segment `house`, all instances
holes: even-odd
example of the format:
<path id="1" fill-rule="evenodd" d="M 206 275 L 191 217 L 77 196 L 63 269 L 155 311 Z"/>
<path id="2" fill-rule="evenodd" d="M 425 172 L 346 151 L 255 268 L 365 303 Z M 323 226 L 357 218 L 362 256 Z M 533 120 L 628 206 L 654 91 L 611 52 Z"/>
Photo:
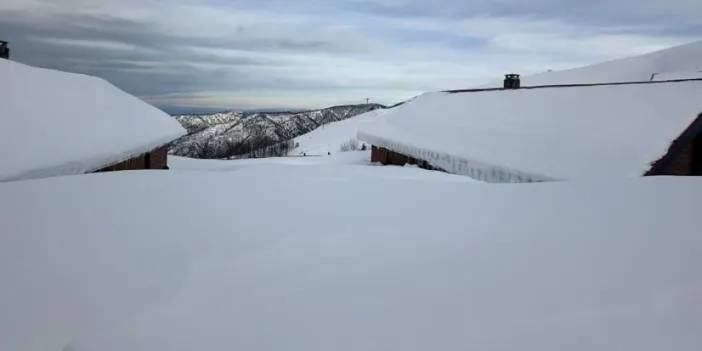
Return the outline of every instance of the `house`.
<path id="1" fill-rule="evenodd" d="M 509 89 L 515 84 L 505 81 L 505 88 L 459 90 L 424 94 L 390 112 L 381 120 L 360 130 L 358 138 L 372 145 L 372 161 L 387 164 L 417 164 L 425 168 L 438 169 L 490 182 L 529 182 L 613 176 L 633 177 L 647 175 L 702 175 L 702 79 L 682 79 L 665 81 L 535 86 Z"/>
<path id="2" fill-rule="evenodd" d="M 96 77 L 38 68 L 7 60 L 0 60 L 0 98 L 0 124 L 0 181 L 6 181 L 105 171 L 167 168 L 167 151 L 164 145 L 186 133 L 175 119 L 158 109 Z"/>

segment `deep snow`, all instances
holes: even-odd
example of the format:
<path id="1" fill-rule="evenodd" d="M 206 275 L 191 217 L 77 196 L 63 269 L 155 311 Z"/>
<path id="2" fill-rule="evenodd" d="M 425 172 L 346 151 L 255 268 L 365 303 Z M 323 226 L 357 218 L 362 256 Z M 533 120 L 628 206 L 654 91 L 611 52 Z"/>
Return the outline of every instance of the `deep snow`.
<path id="1" fill-rule="evenodd" d="M 429 171 L 413 166 L 398 167 L 394 166 L 386 167 L 370 163 L 370 151 L 367 150 L 312 157 L 277 157 L 253 159 L 243 159 L 234 161 L 220 160 L 202 160 L 173 156 L 169 157 L 169 163 L 172 170 L 179 171 L 226 172 L 252 172 L 250 171 L 279 173 L 294 179 L 298 177 L 308 177 L 312 173 L 316 174 L 313 178 L 320 177 L 330 179 L 377 179 L 400 180 L 458 182 L 476 182 L 470 178 L 437 171 Z"/>
<path id="2" fill-rule="evenodd" d="M 692 73 L 702 71 L 702 63 L 699 59 L 702 55 L 702 41 L 694 42 L 638 56 L 614 60 L 578 68 L 567 70 L 549 72 L 522 77 L 522 86 L 561 84 L 592 83 L 637 81 L 649 81 L 654 73 L 658 80 L 666 76 L 670 79 L 698 78 L 702 75 Z M 496 82 L 492 85 L 502 86 Z"/>
<path id="3" fill-rule="evenodd" d="M 348 142 L 353 139 L 357 139 L 357 133 L 360 128 L 376 121 L 389 111 L 388 109 L 379 109 L 349 118 L 344 120 L 323 125 L 312 131 L 294 139 L 297 146 L 288 154 L 293 155 L 326 155 L 330 153 L 334 154 L 340 152 L 343 144 Z M 358 146 L 362 146 L 363 143 L 359 141 Z M 368 149 L 371 145 L 366 145 Z"/>
<path id="4" fill-rule="evenodd" d="M 376 123 L 364 126 L 359 132 L 359 139 L 371 144 L 388 148 L 429 162 L 452 173 L 466 175 L 489 182 L 523 182 L 592 177 L 634 177 L 643 175 L 654 161 L 665 155 L 670 145 L 695 119 L 702 111 L 702 81 L 613 86 L 529 89 L 464 93 L 428 93 L 392 110 Z"/>
<path id="5" fill-rule="evenodd" d="M 0 181 L 85 173 L 110 165 L 151 150 L 185 134 L 185 130 L 173 118 L 135 97 L 124 92 L 100 78 L 33 67 L 7 60 L 0 60 L 0 94 L 2 98 L 0 140 Z"/>
<path id="6" fill-rule="evenodd" d="M 318 165 L 298 166 L 269 164 L 264 167 L 243 167 L 234 171 L 185 170 L 125 172 L 44 179 L 0 184 L 0 312 L 0 349 L 7 350 L 139 351 L 220 350 L 564 350 L 698 350 L 702 342 L 702 288 L 699 277 L 702 255 L 697 205 L 702 194 L 700 178 L 661 178 L 494 186 L 487 184 L 349 175 L 346 167 Z M 357 166 L 375 172 L 401 168 Z"/>

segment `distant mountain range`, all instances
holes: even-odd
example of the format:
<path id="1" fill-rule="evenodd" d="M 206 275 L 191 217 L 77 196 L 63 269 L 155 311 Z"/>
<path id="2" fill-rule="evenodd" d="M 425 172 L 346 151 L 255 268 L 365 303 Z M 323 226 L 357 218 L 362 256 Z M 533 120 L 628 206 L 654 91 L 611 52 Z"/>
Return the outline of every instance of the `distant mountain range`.
<path id="1" fill-rule="evenodd" d="M 226 112 L 196 115 L 178 115 L 173 117 L 188 131 L 187 135 L 176 140 L 169 145 L 169 152 L 175 155 L 188 157 L 213 159 L 218 158 L 239 158 L 251 155 L 264 156 L 276 156 L 285 154 L 288 149 L 295 147 L 291 140 L 296 137 L 309 132 L 327 123 L 344 120 L 354 116 L 378 109 L 383 109 L 387 107 L 379 104 L 363 104 L 338 106 L 317 110 L 298 112 Z M 261 150 L 266 150 L 262 155 Z"/>

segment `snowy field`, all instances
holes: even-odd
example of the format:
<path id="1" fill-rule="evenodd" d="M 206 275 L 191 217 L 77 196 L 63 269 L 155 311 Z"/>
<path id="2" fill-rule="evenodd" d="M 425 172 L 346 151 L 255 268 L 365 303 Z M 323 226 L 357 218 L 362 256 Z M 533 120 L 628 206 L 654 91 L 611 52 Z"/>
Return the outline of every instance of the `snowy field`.
<path id="1" fill-rule="evenodd" d="M 702 257 L 697 204 L 702 196 L 702 180 L 691 178 L 661 178 L 509 185 L 478 184 L 463 177 L 405 167 L 368 166 L 366 153 L 349 153 L 323 158 L 223 161 L 172 160 L 173 171 L 140 171 L 53 178 L 0 184 L 0 282 L 0 350 L 112 351 L 273 350 L 652 350 L 697 351 L 702 343 L 702 286 L 699 273 Z"/>
<path id="2" fill-rule="evenodd" d="M 218 161 L 169 157 L 170 171 L 132 171 L 12 181 L 19 178 L 79 173 L 179 136 L 183 131 L 168 117 L 97 79 L 3 64 L 0 71 L 10 78 L 0 92 L 18 102 L 18 92 L 66 101 L 81 98 L 84 114 L 71 115 L 74 104 L 9 104 L 5 111 L 23 113 L 46 120 L 18 119 L 10 132 L 0 130 L 0 158 L 12 167 L 0 170 L 0 185 L 0 351 L 193 351 L 197 350 L 296 351 L 465 351 L 699 351 L 702 344 L 702 240 L 699 216 L 702 179 L 689 177 L 637 177 L 651 159 L 663 152 L 695 110 L 700 91 L 697 85 L 647 95 L 645 86 L 617 95 L 610 90 L 589 90 L 592 94 L 533 96 L 539 92 L 506 92 L 518 97 L 510 108 L 501 95 L 479 100 L 446 100 L 446 94 L 429 93 L 391 111 L 377 111 L 325 126 L 294 140 L 300 145 L 291 153 L 323 156 Z M 702 41 L 658 53 L 525 79 L 526 83 L 590 80 L 640 80 L 654 70 L 662 77 L 696 76 Z M 548 180 L 552 178 L 577 180 L 531 184 L 488 184 L 465 177 L 411 167 L 380 166 L 369 163 L 370 151 L 340 152 L 341 146 L 359 132 L 375 144 L 391 143 L 417 158 L 437 160 L 447 170 L 454 166 L 479 179 Z M 39 135 L 52 142 L 27 144 L 27 150 L 38 155 L 31 164 L 14 151 L 29 135 Z M 57 135 L 68 118 L 89 124 L 77 133 Z M 588 173 L 587 162 L 605 160 L 607 175 Z M 570 131 L 567 145 L 546 132 L 551 128 Z M 563 118 L 564 107 L 595 118 Z M 638 121 L 627 120 L 621 111 L 634 111 Z M 530 105 L 529 120 L 518 113 Z M 16 74 L 45 76 L 27 80 Z M 56 137 L 67 137 L 71 141 L 64 146 Z M 150 122 L 132 120 L 150 115 Z M 144 125 L 154 128 L 140 135 Z"/>
<path id="3" fill-rule="evenodd" d="M 270 172 L 295 179 L 299 177 L 312 179 L 323 178 L 333 179 L 378 178 L 393 180 L 408 179 L 418 181 L 477 182 L 466 177 L 449 174 L 437 171 L 426 171 L 415 166 L 393 167 L 387 167 L 370 163 L 370 150 L 365 151 L 347 152 L 329 155 L 304 157 L 282 157 L 251 159 L 245 159 L 233 161 L 223 160 L 202 160 L 172 156 L 168 157 L 171 169 L 179 171 L 228 172 L 243 172 L 248 174 L 252 172 L 263 173 Z"/>
<path id="4" fill-rule="evenodd" d="M 378 120 L 390 110 L 386 109 L 379 109 L 340 121 L 327 124 L 294 139 L 295 142 L 298 146 L 291 150 L 289 155 L 300 155 L 304 154 L 311 155 L 326 155 L 330 153 L 334 154 L 340 152 L 343 144 L 356 139 L 360 148 L 364 142 L 357 140 L 357 133 L 360 128 L 368 125 Z M 370 145 L 366 143 L 366 147 L 370 150 Z"/>

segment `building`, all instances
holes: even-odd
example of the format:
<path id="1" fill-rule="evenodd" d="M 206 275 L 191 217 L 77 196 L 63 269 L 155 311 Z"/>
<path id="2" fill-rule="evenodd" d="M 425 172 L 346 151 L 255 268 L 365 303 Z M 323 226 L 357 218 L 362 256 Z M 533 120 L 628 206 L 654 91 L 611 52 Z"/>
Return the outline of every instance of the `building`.
<path id="1" fill-rule="evenodd" d="M 0 95 L 2 99 L 0 113 L 0 181 L 7 181 L 96 172 L 143 169 L 168 169 L 166 144 L 186 133 L 177 121 L 162 111 L 96 77 L 33 67 L 8 60 L 0 60 Z"/>
<path id="2" fill-rule="evenodd" d="M 629 177 L 647 175 L 702 175 L 702 83 L 702 79 L 681 79 L 666 81 L 540 86 L 532 87 L 458 90 L 425 94 L 387 114 L 385 118 L 359 131 L 359 139 L 372 144 L 372 161 L 384 164 L 417 164 L 425 168 L 438 169 L 490 182 L 527 182 L 617 176 Z"/>

